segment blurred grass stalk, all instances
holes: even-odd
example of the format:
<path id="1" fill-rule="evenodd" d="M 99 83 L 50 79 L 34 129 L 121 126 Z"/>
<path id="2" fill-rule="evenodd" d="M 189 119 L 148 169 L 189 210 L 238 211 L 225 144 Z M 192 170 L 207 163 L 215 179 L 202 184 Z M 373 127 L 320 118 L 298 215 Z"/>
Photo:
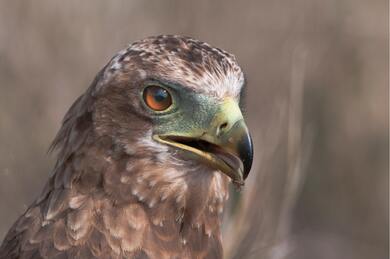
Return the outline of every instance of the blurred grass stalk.
<path id="1" fill-rule="evenodd" d="M 292 213 L 304 181 L 305 175 L 305 168 L 309 159 L 313 135 L 312 129 L 304 127 L 302 117 L 305 77 L 306 60 L 308 54 L 305 46 L 301 44 L 296 47 L 292 54 L 289 95 L 282 97 L 281 103 L 276 103 L 272 121 L 265 133 L 259 132 L 255 133 L 256 160 L 253 170 L 254 174 L 247 185 L 240 203 L 229 221 L 224 233 L 237 233 L 233 235 L 224 235 L 225 258 L 256 258 L 279 259 L 286 258 L 294 248 L 294 243 L 291 235 Z M 284 180 L 282 185 L 277 188 L 281 176 Z"/>

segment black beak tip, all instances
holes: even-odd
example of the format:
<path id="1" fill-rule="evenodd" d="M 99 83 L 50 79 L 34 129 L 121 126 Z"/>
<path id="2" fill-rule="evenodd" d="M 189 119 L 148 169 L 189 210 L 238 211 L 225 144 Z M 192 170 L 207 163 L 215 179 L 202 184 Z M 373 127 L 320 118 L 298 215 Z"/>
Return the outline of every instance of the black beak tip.
<path id="1" fill-rule="evenodd" d="M 251 137 L 248 133 L 242 140 L 239 146 L 239 155 L 244 167 L 243 176 L 244 181 L 248 176 L 252 166 L 253 158 L 253 142 Z"/>

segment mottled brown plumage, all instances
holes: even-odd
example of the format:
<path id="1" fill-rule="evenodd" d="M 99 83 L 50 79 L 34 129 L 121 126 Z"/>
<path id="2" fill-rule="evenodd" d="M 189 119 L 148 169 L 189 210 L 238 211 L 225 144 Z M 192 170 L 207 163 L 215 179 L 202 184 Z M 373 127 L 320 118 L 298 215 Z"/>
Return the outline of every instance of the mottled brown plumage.
<path id="1" fill-rule="evenodd" d="M 228 96 L 238 100 L 244 79 L 242 72 L 232 55 L 190 38 L 175 36 L 158 36 L 139 41 L 120 52 L 105 66 L 85 93 L 77 99 L 65 116 L 62 126 L 51 148 L 58 151 L 58 161 L 41 195 L 14 224 L 6 236 L 0 249 L 0 258 L 214 258 L 222 258 L 220 224 L 223 206 L 228 197 L 228 176 L 207 165 L 185 158 L 172 147 L 157 142 L 152 139 L 155 122 L 140 101 L 139 90 L 146 80 L 156 79 L 181 85 L 189 91 L 207 95 L 217 100 Z"/>

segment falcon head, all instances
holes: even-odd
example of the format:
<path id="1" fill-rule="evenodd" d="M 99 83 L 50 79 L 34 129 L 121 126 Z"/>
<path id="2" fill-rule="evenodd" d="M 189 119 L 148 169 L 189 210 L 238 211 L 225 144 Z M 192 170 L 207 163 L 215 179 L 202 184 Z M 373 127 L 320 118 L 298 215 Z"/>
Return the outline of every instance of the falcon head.
<path id="1" fill-rule="evenodd" d="M 253 153 L 252 141 L 239 106 L 241 93 L 244 83 L 244 75 L 233 55 L 204 43 L 187 37 L 164 35 L 145 39 L 134 43 L 117 54 L 100 73 L 88 93 L 94 98 L 93 116 L 94 128 L 99 136 L 109 136 L 119 146 L 124 148 L 129 155 L 147 156 L 152 160 L 163 163 L 184 164 L 188 167 L 200 164 L 214 171 L 219 170 L 231 178 L 234 183 L 242 185 L 251 168 Z"/>

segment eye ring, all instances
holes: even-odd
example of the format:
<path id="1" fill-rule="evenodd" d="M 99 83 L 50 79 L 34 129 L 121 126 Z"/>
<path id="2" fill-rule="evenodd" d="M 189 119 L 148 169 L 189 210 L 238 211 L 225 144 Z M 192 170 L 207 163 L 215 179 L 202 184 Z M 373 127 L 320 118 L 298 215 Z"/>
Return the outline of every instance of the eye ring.
<path id="1" fill-rule="evenodd" d="M 173 103 L 171 94 L 170 94 L 168 90 L 158 85 L 150 85 L 146 87 L 145 87 L 142 95 L 145 103 L 151 110 L 159 112 L 164 111 L 171 107 Z"/>

